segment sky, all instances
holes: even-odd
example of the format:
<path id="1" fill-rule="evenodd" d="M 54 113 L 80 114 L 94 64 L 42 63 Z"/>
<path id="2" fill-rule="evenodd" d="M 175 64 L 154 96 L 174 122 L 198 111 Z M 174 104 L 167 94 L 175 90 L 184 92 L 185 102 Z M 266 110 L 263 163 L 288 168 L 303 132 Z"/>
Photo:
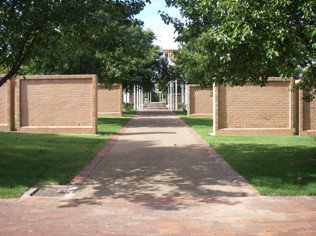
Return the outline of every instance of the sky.
<path id="1" fill-rule="evenodd" d="M 144 22 L 144 29 L 151 29 L 155 34 L 157 39 L 154 42 L 154 44 L 159 46 L 163 49 L 178 49 L 178 43 L 174 42 L 174 38 L 177 36 L 174 32 L 174 29 L 172 25 L 168 25 L 164 24 L 158 12 L 159 10 L 163 11 L 167 13 L 173 17 L 181 18 L 179 11 L 175 8 L 170 8 L 166 7 L 166 4 L 164 0 L 151 0 L 152 3 L 147 5 L 142 12 L 138 15 L 136 17 Z"/>

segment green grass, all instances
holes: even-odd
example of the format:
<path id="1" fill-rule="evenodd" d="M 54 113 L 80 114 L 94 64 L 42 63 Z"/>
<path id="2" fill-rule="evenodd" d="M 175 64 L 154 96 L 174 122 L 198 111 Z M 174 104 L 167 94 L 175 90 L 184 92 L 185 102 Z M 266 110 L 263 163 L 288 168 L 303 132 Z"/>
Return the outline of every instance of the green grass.
<path id="1" fill-rule="evenodd" d="M 279 195 L 283 196 L 304 195 L 316 195 L 316 137 L 289 137 L 267 136 L 211 136 L 208 134 L 212 132 L 212 119 L 208 118 L 187 118 L 185 112 L 177 112 L 178 115 L 192 128 L 218 153 L 237 171 L 244 177 L 263 195 Z"/>
<path id="2" fill-rule="evenodd" d="M 36 184 L 67 184 L 95 155 L 132 116 L 133 112 L 125 112 L 122 118 L 98 118 L 98 129 L 99 135 L 95 136 L 75 135 L 39 134 L 15 133 L 8 133 L 0 132 L 0 198 L 5 198 L 18 197 L 30 187 Z"/>

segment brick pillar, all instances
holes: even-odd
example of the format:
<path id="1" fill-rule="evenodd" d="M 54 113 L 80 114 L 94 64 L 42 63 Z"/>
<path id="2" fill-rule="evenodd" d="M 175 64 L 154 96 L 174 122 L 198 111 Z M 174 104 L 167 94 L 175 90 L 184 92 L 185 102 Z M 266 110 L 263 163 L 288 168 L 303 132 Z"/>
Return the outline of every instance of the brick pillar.
<path id="1" fill-rule="evenodd" d="M 15 120 L 14 118 L 15 108 L 15 103 L 14 105 L 15 97 L 15 81 L 14 79 L 10 79 L 1 87 L 0 88 L 0 131 L 2 131 L 6 132 L 14 130 L 15 126 L 14 124 Z"/>

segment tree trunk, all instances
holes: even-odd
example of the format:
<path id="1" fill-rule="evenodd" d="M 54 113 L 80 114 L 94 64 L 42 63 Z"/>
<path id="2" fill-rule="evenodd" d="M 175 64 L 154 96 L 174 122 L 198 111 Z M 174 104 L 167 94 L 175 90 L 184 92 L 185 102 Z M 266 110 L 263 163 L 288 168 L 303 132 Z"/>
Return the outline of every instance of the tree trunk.
<path id="1" fill-rule="evenodd" d="M 7 80 L 11 79 L 17 72 L 16 70 L 15 74 L 12 70 L 10 72 L 6 74 L 2 79 L 1 77 L 0 83 L 0 87 L 4 84 L 5 84 Z"/>

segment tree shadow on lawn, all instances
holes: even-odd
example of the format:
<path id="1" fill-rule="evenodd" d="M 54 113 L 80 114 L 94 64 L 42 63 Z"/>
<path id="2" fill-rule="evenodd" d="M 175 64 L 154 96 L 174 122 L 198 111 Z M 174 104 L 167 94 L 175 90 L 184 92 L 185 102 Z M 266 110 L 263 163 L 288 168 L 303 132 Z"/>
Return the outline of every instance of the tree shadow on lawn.
<path id="1" fill-rule="evenodd" d="M 48 134 L 20 133 L 0 133 L 0 197 L 18 197 L 31 186 L 42 183 L 65 184 L 69 182 L 96 154 L 117 132 L 131 117 L 128 113 L 128 117 L 118 118 L 98 118 L 98 128 L 100 131 L 100 135 L 70 135 Z"/>
<path id="2" fill-rule="evenodd" d="M 98 117 L 98 131 L 97 131 L 99 135 L 115 135 L 119 129 L 125 125 L 136 113 L 137 112 L 132 111 L 130 112 L 124 112 L 122 113 L 122 117 Z"/>
<path id="3" fill-rule="evenodd" d="M 193 129 L 205 129 L 206 133 L 208 134 L 212 132 L 213 132 L 213 119 L 211 118 L 197 118 L 181 117 L 182 120 L 189 126 Z"/>
<path id="4" fill-rule="evenodd" d="M 244 177 L 263 195 L 316 195 L 316 160 L 312 157 L 316 155 L 316 146 L 310 145 L 295 144 L 274 143 L 258 144 L 243 142 L 239 142 L 227 144 L 224 137 L 220 143 L 212 144 L 212 140 L 208 142 L 213 146 L 214 150 L 218 153 L 239 173 Z M 284 139 L 289 138 L 297 139 L 300 137 L 283 137 Z"/>
<path id="5" fill-rule="evenodd" d="M 0 151 L 1 155 L 0 162 L 0 188 L 7 192 L 6 197 L 16 197 L 20 195 L 10 196 L 9 192 L 14 190 L 14 188 L 26 189 L 36 184 L 43 183 L 65 184 L 79 172 L 104 145 L 110 138 L 98 138 L 90 136 L 57 135 L 51 134 L 33 134 L 11 133 L 2 133 L 0 140 Z"/>
<path id="6" fill-rule="evenodd" d="M 130 118 L 126 117 L 99 117 L 98 120 L 98 129 L 97 134 L 100 135 L 115 135 L 119 129 L 127 123 Z M 105 126 L 106 124 L 106 127 L 101 127 L 104 126 Z M 106 128 L 107 126 L 109 128 Z"/>
<path id="7" fill-rule="evenodd" d="M 211 137 L 208 131 L 212 129 L 212 118 L 195 118 L 181 117 L 186 123 L 197 131 L 208 143 L 217 152 L 228 161 L 230 165 L 250 182 L 262 195 L 316 195 L 316 137 L 290 137 L 268 136 L 217 136 Z"/>
<path id="8" fill-rule="evenodd" d="M 76 199 L 76 205 L 87 204 L 87 199 L 99 199 L 102 203 L 102 199 L 120 199 L 135 203 L 139 203 L 146 207 L 158 210 L 174 211 L 193 206 L 200 202 L 232 205 L 240 203 L 240 198 L 247 197 L 247 190 L 243 189 L 244 184 L 236 179 L 227 178 L 225 171 L 210 156 L 206 155 L 199 145 L 191 145 L 172 147 L 160 147 L 149 141 L 138 142 L 134 141 L 121 142 L 116 148 L 120 149 L 119 155 L 107 155 L 81 188 L 90 188 L 91 193 L 86 196 L 82 195 Z M 269 144 L 222 144 L 216 146 L 217 152 L 229 156 L 227 159 L 239 173 L 266 195 L 315 195 L 316 183 L 316 161 L 309 157 L 316 151 L 314 147 L 297 146 L 293 147 Z M 73 200 L 69 200 L 69 207 L 73 206 Z M 136 147 L 143 146 L 141 150 Z M 301 176 L 302 180 L 297 179 Z"/>

